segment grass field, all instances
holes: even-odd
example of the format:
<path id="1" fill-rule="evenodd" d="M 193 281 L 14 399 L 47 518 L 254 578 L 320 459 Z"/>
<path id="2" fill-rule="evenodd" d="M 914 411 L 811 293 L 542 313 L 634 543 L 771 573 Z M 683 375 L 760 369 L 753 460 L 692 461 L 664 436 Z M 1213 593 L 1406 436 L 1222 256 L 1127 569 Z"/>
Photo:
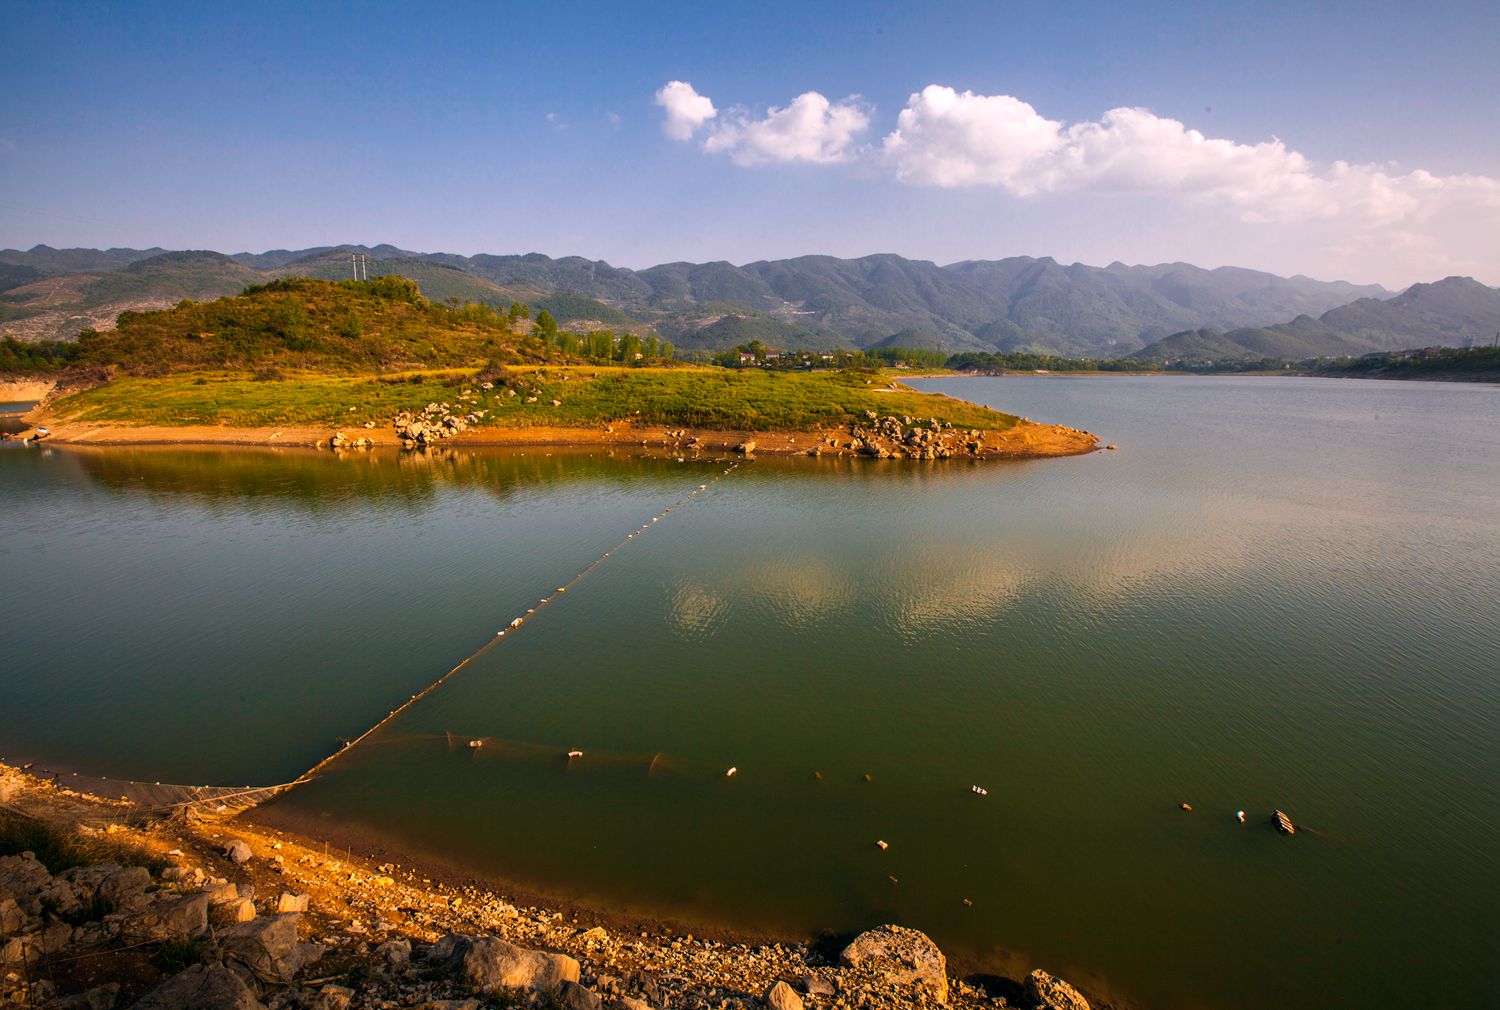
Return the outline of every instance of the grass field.
<path id="1" fill-rule="evenodd" d="M 841 423 L 866 411 L 946 420 L 957 426 L 1001 430 L 1012 427 L 1018 418 L 945 396 L 889 387 L 888 380 L 862 372 L 808 373 L 704 368 L 521 367 L 507 369 L 491 392 L 480 389 L 474 371 L 419 372 L 379 376 L 288 375 L 280 380 L 262 381 L 240 373 L 201 372 L 158 378 L 121 378 L 52 403 L 48 412 L 59 419 L 153 426 L 218 425 L 249 428 L 276 425 L 356 427 L 369 420 L 383 427 L 399 411 L 419 409 L 430 402 L 449 403 L 459 412 L 458 396 L 466 389 L 474 393 L 466 408 L 489 410 L 484 424 L 495 427 L 588 426 L 620 421 L 725 430 L 806 430 Z"/>

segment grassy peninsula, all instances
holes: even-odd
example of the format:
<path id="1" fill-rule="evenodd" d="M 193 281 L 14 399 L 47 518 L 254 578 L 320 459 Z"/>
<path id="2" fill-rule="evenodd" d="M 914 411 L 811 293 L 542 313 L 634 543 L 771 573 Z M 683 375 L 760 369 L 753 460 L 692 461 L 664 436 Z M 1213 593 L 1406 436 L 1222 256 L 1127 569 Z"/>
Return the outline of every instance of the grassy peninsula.
<path id="1" fill-rule="evenodd" d="M 431 407 L 463 418 L 462 439 L 471 442 L 695 442 L 694 449 L 750 445 L 759 433 L 789 436 L 759 441 L 760 451 L 809 451 L 809 433 L 830 450 L 859 451 L 863 442 L 839 440 L 867 422 L 897 418 L 902 440 L 914 424 L 980 438 L 983 455 L 1059 455 L 1090 451 L 1094 439 L 1072 429 L 1041 425 L 964 401 L 907 388 L 874 369 L 772 370 L 694 366 L 672 361 L 654 336 L 563 333 L 545 310 L 533 320 L 526 306 L 444 305 L 432 302 L 408 279 L 388 275 L 370 281 L 280 280 L 209 302 L 186 301 L 168 310 L 123 313 L 114 331 L 84 331 L 62 377 L 59 392 L 33 417 L 65 441 L 317 441 L 342 431 L 375 444 L 397 441 L 392 419 Z M 917 455 L 891 439 L 888 424 L 866 454 Z"/>

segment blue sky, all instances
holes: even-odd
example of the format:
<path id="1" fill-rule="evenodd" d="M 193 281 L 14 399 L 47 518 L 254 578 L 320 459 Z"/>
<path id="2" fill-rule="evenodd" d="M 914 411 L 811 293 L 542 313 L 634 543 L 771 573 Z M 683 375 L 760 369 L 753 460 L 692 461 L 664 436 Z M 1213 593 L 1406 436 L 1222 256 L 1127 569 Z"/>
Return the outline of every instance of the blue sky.
<path id="1" fill-rule="evenodd" d="M 6 58 L 0 70 L 0 245 L 155 245 L 236 251 L 345 242 L 387 242 L 424 251 L 578 254 L 635 267 L 666 261 L 892 252 L 944 262 L 1030 253 L 1093 263 L 1183 260 L 1400 285 L 1459 272 L 1500 284 L 1500 3 L 1278 3 L 1168 4 L 429 4 L 84 4 L 11 2 L 0 7 Z M 674 80 L 713 104 L 713 118 L 675 121 L 656 96 Z"/>

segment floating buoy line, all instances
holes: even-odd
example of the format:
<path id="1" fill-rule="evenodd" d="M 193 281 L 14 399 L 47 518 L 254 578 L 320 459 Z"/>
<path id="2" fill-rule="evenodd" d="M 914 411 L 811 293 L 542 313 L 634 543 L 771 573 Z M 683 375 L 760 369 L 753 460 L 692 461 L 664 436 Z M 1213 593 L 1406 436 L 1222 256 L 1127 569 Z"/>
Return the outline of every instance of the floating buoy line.
<path id="1" fill-rule="evenodd" d="M 450 678 L 497 644 L 508 634 L 513 634 L 525 626 L 526 620 L 555 601 L 557 597 L 586 578 L 628 543 L 651 529 L 668 515 L 691 502 L 694 498 L 737 469 L 741 463 L 734 461 L 706 483 L 702 483 L 645 522 L 607 550 L 565 584 L 557 588 L 520 616 L 514 618 L 477 649 L 440 677 L 409 698 L 357 737 L 343 742 L 340 748 L 317 763 L 290 785 L 301 784 L 359 745 L 379 730 L 441 686 Z"/>

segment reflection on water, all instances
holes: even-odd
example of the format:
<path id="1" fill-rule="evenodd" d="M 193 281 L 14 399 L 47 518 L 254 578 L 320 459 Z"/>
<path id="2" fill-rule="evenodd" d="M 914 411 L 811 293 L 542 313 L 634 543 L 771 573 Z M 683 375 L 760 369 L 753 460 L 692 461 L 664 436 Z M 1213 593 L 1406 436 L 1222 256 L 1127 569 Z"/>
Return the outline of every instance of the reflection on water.
<path id="1" fill-rule="evenodd" d="M 1006 949 L 1067 976 L 1102 979 L 1151 1006 L 1321 1008 L 1333 991 L 1352 1005 L 1484 1005 L 1495 992 L 1499 877 L 1491 836 L 1500 812 L 1500 685 L 1500 393 L 1419 383 L 1107 377 L 951 381 L 947 392 L 1104 433 L 1120 452 L 1014 466 L 764 458 L 711 485 L 318 780 L 267 811 L 291 823 L 352 825 L 400 852 L 422 851 L 559 896 L 700 920 L 808 931 L 900 921 L 932 932 L 949 951 L 997 964 Z M 11 527 L 0 548 L 5 593 L 21 620 L 8 628 L 0 738 L 35 753 L 147 777 L 224 781 L 284 779 L 378 718 L 720 466 L 623 455 L 460 451 L 436 457 L 188 450 L 63 451 L 0 454 Z M 1276 806 L 1315 830 L 1283 839 L 1265 821 Z"/>

